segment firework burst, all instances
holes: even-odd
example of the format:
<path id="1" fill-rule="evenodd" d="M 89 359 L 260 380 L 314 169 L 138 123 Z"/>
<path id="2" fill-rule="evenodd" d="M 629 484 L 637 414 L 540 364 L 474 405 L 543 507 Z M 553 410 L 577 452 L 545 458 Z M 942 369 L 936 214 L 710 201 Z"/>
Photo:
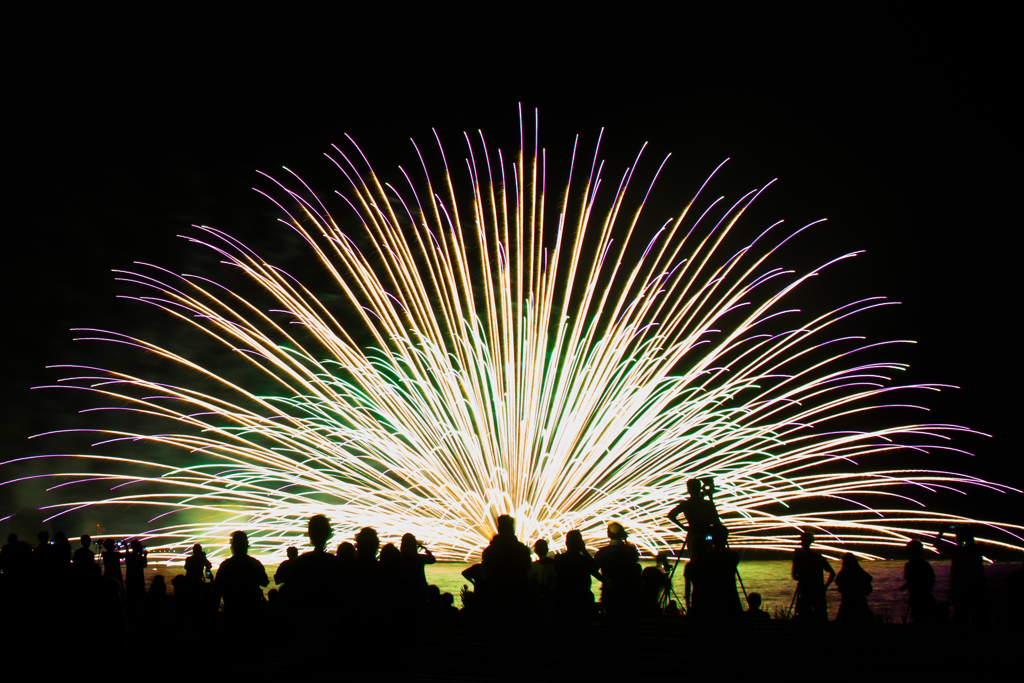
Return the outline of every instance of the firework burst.
<path id="1" fill-rule="evenodd" d="M 603 163 L 573 148 L 570 175 L 554 206 L 545 190 L 545 156 L 536 143 L 510 160 L 467 134 L 465 172 L 433 175 L 420 154 L 422 171 L 394 186 L 379 179 L 352 140 L 327 154 L 347 181 L 338 220 L 297 176 L 268 193 L 304 244 L 319 284 L 282 270 L 225 232 L 204 226 L 189 240 L 211 249 L 250 282 L 242 289 L 144 264 L 118 277 L 144 289 L 132 298 L 157 307 L 230 349 L 244 373 L 229 374 L 146 340 L 92 329 L 81 337 L 130 345 L 172 362 L 195 381 L 188 387 L 122 372 L 79 367 L 58 385 L 94 393 L 108 406 L 134 411 L 136 426 L 162 420 L 163 429 L 110 429 L 90 453 L 47 456 L 60 485 L 107 482 L 109 495 L 53 505 L 53 516 L 85 506 L 151 506 L 149 528 L 120 530 L 147 538 L 173 558 L 197 540 L 220 548 L 234 528 L 248 530 L 255 553 L 275 556 L 301 541 L 306 519 L 315 512 L 329 515 L 340 538 L 372 525 L 387 539 L 412 531 L 446 560 L 471 558 L 491 539 L 497 514 L 514 515 L 522 539 L 558 539 L 577 527 L 592 546 L 601 542 L 607 521 L 622 521 L 639 547 L 653 552 L 681 539 L 665 516 L 692 477 L 715 477 L 718 505 L 734 546 L 792 549 L 801 528 L 815 528 L 822 547 L 870 553 L 920 536 L 938 522 L 964 519 L 925 509 L 913 497 L 939 488 L 1007 487 L 958 473 L 883 468 L 893 451 L 943 449 L 962 427 L 933 423 L 857 429 L 910 394 L 940 385 L 900 385 L 890 379 L 904 364 L 875 360 L 882 345 L 835 333 L 850 317 L 892 302 L 870 297 L 812 317 L 789 309 L 795 291 L 823 269 L 800 274 L 770 266 L 778 249 L 796 233 L 774 224 L 738 251 L 730 247 L 738 219 L 760 190 L 731 203 L 696 196 L 677 217 L 652 230 L 640 219 L 653 179 L 638 188 L 632 165 L 618 178 L 615 192 L 600 189 Z M 130 441 L 153 459 L 116 456 L 110 443 Z M 998 525 L 1016 539 L 1021 526 Z"/>

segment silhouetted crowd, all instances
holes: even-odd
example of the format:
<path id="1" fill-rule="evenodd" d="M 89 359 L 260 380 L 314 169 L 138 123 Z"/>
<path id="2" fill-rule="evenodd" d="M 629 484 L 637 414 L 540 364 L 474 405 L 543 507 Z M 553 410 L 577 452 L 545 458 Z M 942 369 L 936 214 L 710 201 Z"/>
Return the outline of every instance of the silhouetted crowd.
<path id="1" fill-rule="evenodd" d="M 610 625 L 627 626 L 641 618 L 686 618 L 720 623 L 742 619 L 770 619 L 757 592 L 747 593 L 739 570 L 740 556 L 728 547 L 728 534 L 715 509 L 713 482 L 693 479 L 689 498 L 670 511 L 669 517 L 686 531 L 683 601 L 675 593 L 672 581 L 681 553 L 662 553 L 654 566 L 641 567 L 639 553 L 621 524 L 614 522 L 607 526 L 608 543 L 591 556 L 578 529 L 567 533 L 562 551 L 552 556 L 546 539 L 535 541 L 531 550 L 516 537 L 515 520 L 506 514 L 497 518 L 497 531 L 477 563 L 462 572 L 473 588 L 463 587 L 460 610 L 453 596 L 428 583 L 424 568 L 436 559 L 412 534 L 404 534 L 398 547 L 380 543 L 377 532 L 368 526 L 330 552 L 332 525 L 325 515 L 314 515 L 307 524 L 309 550 L 301 554 L 292 546 L 274 575 L 274 589 L 262 563 L 248 554 L 250 540 L 241 530 L 230 535 L 231 554 L 216 570 L 198 543 L 184 562 L 184 574 L 173 577 L 171 594 L 159 573 L 146 587 L 147 552 L 140 540 L 96 542 L 99 563 L 90 536 L 82 536 L 76 550 L 64 535 L 41 532 L 35 549 L 12 534 L 0 553 L 0 592 L 4 627 L 12 631 L 88 621 L 99 632 L 116 637 L 141 628 L 155 635 L 173 629 L 201 634 L 222 624 L 227 633 L 244 637 L 267 631 L 276 637 L 331 638 L 343 631 L 351 636 L 383 632 L 479 630 L 499 634 L 555 624 L 568 633 L 583 634 L 600 614 Z M 860 626 L 874 621 L 866 598 L 872 591 L 872 578 L 851 552 L 844 556 L 839 574 L 813 546 L 814 536 L 807 531 L 792 559 L 792 577 L 797 584 L 789 610 L 776 609 L 775 617 L 811 622 L 827 622 L 826 592 L 833 582 L 842 598 L 835 622 Z M 977 626 L 988 624 L 988 602 L 982 556 L 968 527 L 955 528 L 955 542 L 945 539 L 945 527 L 935 536 L 935 547 L 951 559 L 949 606 L 956 625 Z M 934 600 L 935 573 L 924 557 L 921 541 L 908 542 L 903 589 L 909 593 L 905 620 L 917 625 L 933 624 L 948 618 L 948 609 Z M 1022 615 L 1022 569 L 1010 576 L 1011 614 Z M 601 582 L 599 602 L 591 591 L 591 578 Z M 746 598 L 745 610 L 736 583 Z"/>

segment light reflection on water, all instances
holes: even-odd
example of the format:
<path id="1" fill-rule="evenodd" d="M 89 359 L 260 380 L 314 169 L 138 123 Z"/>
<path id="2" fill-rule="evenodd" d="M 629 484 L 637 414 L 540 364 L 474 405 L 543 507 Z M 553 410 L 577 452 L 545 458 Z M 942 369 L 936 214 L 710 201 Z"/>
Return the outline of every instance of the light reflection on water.
<path id="1" fill-rule="evenodd" d="M 763 599 L 763 609 L 772 614 L 777 606 L 785 611 L 790 607 L 796 584 L 790 577 L 790 562 L 782 560 L 742 562 L 739 569 L 746 592 L 759 592 Z M 893 622 L 902 623 L 907 608 L 906 593 L 897 590 L 903 583 L 903 561 L 862 562 L 863 567 L 873 578 L 873 591 L 867 598 L 875 616 L 887 615 Z M 984 567 L 988 581 L 993 623 L 1002 623 L 1006 580 L 1010 572 L 1021 567 L 1020 563 L 997 563 Z M 449 592 L 456 596 L 456 606 L 459 606 L 458 596 L 463 585 L 470 583 L 461 576 L 461 571 L 471 565 L 464 563 L 438 563 L 425 567 L 427 580 L 440 588 L 442 592 Z M 947 599 L 949 562 L 932 562 L 936 577 L 935 598 L 941 602 Z M 156 573 L 164 575 L 170 593 L 170 579 L 184 572 L 183 567 L 151 567 L 146 570 L 147 585 Z M 838 610 L 840 597 L 833 586 L 828 593 L 829 614 L 833 618 Z M 680 563 L 673 582 L 681 603 L 683 595 L 683 563 Z M 277 565 L 267 565 L 267 573 L 271 581 L 269 589 L 274 587 L 273 576 Z M 592 581 L 592 587 L 595 597 L 599 597 L 600 582 Z M 832 561 L 833 568 L 838 572 L 840 564 Z"/>

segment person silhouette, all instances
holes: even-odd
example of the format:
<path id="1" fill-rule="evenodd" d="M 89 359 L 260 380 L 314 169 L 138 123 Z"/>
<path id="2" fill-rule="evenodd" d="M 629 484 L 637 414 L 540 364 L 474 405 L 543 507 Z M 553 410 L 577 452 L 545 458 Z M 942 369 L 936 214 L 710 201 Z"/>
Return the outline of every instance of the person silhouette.
<path id="1" fill-rule="evenodd" d="M 336 553 L 338 573 L 337 579 L 339 600 L 344 604 L 347 598 L 345 596 L 351 595 L 354 578 L 356 561 L 356 549 L 352 542 L 344 541 L 338 545 Z"/>
<path id="2" fill-rule="evenodd" d="M 770 619 L 771 615 L 766 611 L 761 609 L 762 601 L 762 596 L 757 592 L 751 592 L 747 597 L 748 609 L 743 613 L 745 617 L 755 619 Z"/>
<path id="3" fill-rule="evenodd" d="M 809 621 L 828 621 L 826 594 L 828 588 L 835 579 L 836 573 L 826 559 L 811 548 L 815 536 L 809 532 L 805 532 L 800 535 L 801 548 L 794 552 L 792 563 L 792 578 L 797 581 L 796 618 Z M 823 578 L 826 571 L 829 575 L 827 581 Z"/>
<path id="4" fill-rule="evenodd" d="M 336 625 L 339 614 L 338 581 L 338 558 L 326 551 L 326 544 L 333 535 L 331 520 L 321 513 L 310 517 L 307 526 L 307 535 L 312 549 L 298 556 L 288 578 L 289 583 L 290 600 L 295 604 L 300 618 L 309 624 L 325 628 L 332 628 Z"/>
<path id="5" fill-rule="evenodd" d="M 103 549 L 102 553 L 103 565 L 103 576 L 108 576 L 113 578 L 120 583 L 123 588 L 124 580 L 121 568 L 121 561 L 124 555 L 117 548 L 113 538 L 108 538 L 103 541 Z"/>
<path id="6" fill-rule="evenodd" d="M 646 616 L 655 616 L 662 613 L 662 602 L 667 602 L 666 596 L 670 595 L 671 587 L 667 572 L 663 570 L 663 564 L 659 561 L 656 565 L 645 567 L 641 573 L 640 582 L 640 593 L 641 597 L 640 612 Z"/>
<path id="7" fill-rule="evenodd" d="M 606 616 L 613 621 L 621 622 L 635 616 L 639 599 L 639 580 L 641 573 L 639 563 L 639 554 L 635 546 L 627 542 L 628 534 L 623 526 L 616 522 L 610 522 L 607 528 L 609 544 L 599 549 L 594 558 L 602 576 L 601 599 Z"/>
<path id="8" fill-rule="evenodd" d="M 197 585 L 205 582 L 205 577 L 207 570 L 212 570 L 212 564 L 207 557 L 200 543 L 195 543 L 192 548 L 192 555 L 186 558 L 184 563 L 186 579 L 193 585 Z"/>
<path id="9" fill-rule="evenodd" d="M 680 502 L 668 513 L 668 517 L 673 523 L 687 531 L 684 546 L 688 551 L 691 559 L 697 557 L 703 550 L 710 549 L 713 529 L 721 524 L 714 498 L 715 488 L 713 478 L 699 479 L 694 478 L 687 481 L 688 499 Z M 686 525 L 681 524 L 677 516 L 681 513 L 685 515 Z"/>
<path id="10" fill-rule="evenodd" d="M 56 532 L 54 536 L 54 541 L 52 547 L 52 559 L 55 572 L 60 575 L 66 575 L 70 568 L 70 564 L 72 560 L 72 547 L 66 536 L 63 532 Z"/>
<path id="11" fill-rule="evenodd" d="M 425 574 L 425 565 L 434 564 L 436 560 L 430 551 L 420 543 L 412 533 L 407 533 L 402 536 L 400 546 L 402 570 L 405 579 L 416 591 L 420 600 L 428 584 Z M 419 552 L 422 548 L 423 554 Z"/>
<path id="12" fill-rule="evenodd" d="M 217 570 L 214 586 L 217 592 L 223 597 L 226 628 L 235 635 L 246 635 L 258 633 L 263 599 L 263 588 L 270 584 L 265 569 L 260 561 L 248 555 L 249 541 L 246 533 L 240 530 L 232 533 L 230 537 L 230 544 L 232 555 L 222 562 Z"/>
<path id="13" fill-rule="evenodd" d="M 424 605 L 424 593 L 409 579 L 402 561 L 402 552 L 392 543 L 388 543 L 380 548 L 378 563 L 380 590 L 378 596 L 379 606 L 392 626 L 400 629 L 412 626 L 408 619 L 411 613 L 421 611 Z"/>
<path id="14" fill-rule="evenodd" d="M 987 585 L 983 565 L 984 559 L 980 550 L 976 545 L 973 533 L 968 527 L 957 525 L 954 529 L 956 542 L 950 542 L 942 538 L 948 525 L 942 524 L 935 539 L 935 549 L 951 558 L 949 585 L 950 599 L 954 613 L 954 622 L 960 627 L 988 625 Z"/>
<path id="15" fill-rule="evenodd" d="M 604 581 L 596 562 L 587 551 L 582 534 L 579 530 L 571 530 L 565 536 L 565 552 L 554 557 L 557 580 L 555 586 L 555 601 L 556 613 L 565 624 L 567 633 L 575 633 L 589 625 L 593 612 L 595 599 L 591 589 L 591 578 Z"/>
<path id="16" fill-rule="evenodd" d="M 163 575 L 157 573 L 153 578 L 146 594 L 147 600 L 147 606 L 148 620 L 150 628 L 160 631 L 164 630 L 166 626 L 167 616 L 168 611 L 167 606 L 167 589 L 165 579 Z"/>
<path id="17" fill-rule="evenodd" d="M 18 539 L 17 534 L 11 533 L 8 537 L 8 542 L 0 551 L 0 641 L 5 643 L 9 651 L 12 647 L 11 638 L 18 636 L 24 622 L 30 622 L 33 614 L 39 612 L 34 589 L 32 548 L 29 544 Z M 15 667 L 11 667 L 9 675 L 12 679 L 16 677 Z"/>
<path id="18" fill-rule="evenodd" d="M 549 557 L 549 546 L 546 539 L 538 539 L 533 546 L 533 551 L 537 558 L 531 565 L 528 575 L 528 579 L 535 593 L 545 598 L 550 598 L 553 594 L 556 582 L 557 570 L 555 566 L 554 558 Z"/>
<path id="19" fill-rule="evenodd" d="M 32 565 L 32 549 L 29 544 L 19 540 L 16 532 L 8 535 L 8 542 L 0 551 L 0 578 L 7 582 L 26 579 L 31 575 Z"/>
<path id="20" fill-rule="evenodd" d="M 935 601 L 933 595 L 933 589 L 935 582 L 935 573 L 930 563 L 925 560 L 921 541 L 914 539 L 905 546 L 910 559 L 904 566 L 904 584 L 900 587 L 900 591 L 909 591 L 908 600 L 908 610 L 912 623 L 919 625 L 929 624 L 933 621 L 935 609 Z"/>
<path id="21" fill-rule="evenodd" d="M 504 630 L 514 630 L 522 619 L 527 591 L 527 578 L 531 563 L 529 549 L 519 541 L 515 533 L 515 519 L 508 515 L 500 515 L 496 521 L 498 531 L 482 554 L 481 580 L 477 588 L 485 612 L 493 622 Z"/>
<path id="22" fill-rule="evenodd" d="M 835 581 L 838 590 L 842 597 L 840 606 L 836 618 L 836 622 L 848 625 L 864 625 L 872 622 L 872 615 L 867 600 L 867 595 L 872 592 L 873 577 L 860 566 L 858 558 L 852 553 L 848 552 L 843 555 L 842 567 Z"/>
<path id="23" fill-rule="evenodd" d="M 287 584 L 294 570 L 295 562 L 299 556 L 297 548 L 290 546 L 286 550 L 286 555 L 287 559 L 280 564 L 274 576 L 274 581 L 276 585 L 283 587 L 279 590 L 284 590 L 283 586 Z M 287 591 L 284 595 L 287 597 Z"/>
<path id="24" fill-rule="evenodd" d="M 548 556 L 549 548 L 547 539 L 538 539 L 533 546 L 533 551 L 537 558 L 531 565 L 527 577 L 530 590 L 531 608 L 534 620 L 543 624 L 550 620 L 553 613 L 553 603 L 557 572 L 555 565 L 554 558 Z"/>
<path id="25" fill-rule="evenodd" d="M 129 548 L 124 558 L 125 570 L 125 581 L 126 597 L 130 604 L 136 605 L 146 597 L 144 570 L 148 566 L 147 553 L 141 542 L 137 539 L 133 539 L 129 544 Z"/>
<path id="26" fill-rule="evenodd" d="M 448 592 L 440 594 L 440 612 L 438 616 L 439 625 L 446 631 L 452 631 L 456 629 L 459 621 L 459 610 L 454 605 L 454 596 Z"/>
<path id="27" fill-rule="evenodd" d="M 39 543 L 36 548 L 32 550 L 32 564 L 35 577 L 45 585 L 48 584 L 54 572 L 55 557 L 55 553 L 47 531 L 39 531 L 37 536 Z"/>
<path id="28" fill-rule="evenodd" d="M 98 568 L 95 562 L 95 553 L 90 549 L 92 542 L 90 535 L 84 535 L 79 538 L 81 547 L 74 552 L 72 563 L 73 568 L 76 575 L 81 578 L 88 578 L 94 576 Z"/>
<path id="29" fill-rule="evenodd" d="M 732 619 L 741 616 L 743 611 L 736 588 L 736 578 L 739 560 L 739 555 L 727 547 L 727 529 L 723 526 L 717 526 L 712 529 L 712 547 L 699 553 L 697 557 L 690 559 L 684 570 L 684 577 L 688 584 L 685 592 L 689 615 L 703 619 Z"/>
<path id="30" fill-rule="evenodd" d="M 351 605 L 353 614 L 347 625 L 361 635 L 374 634 L 377 627 L 384 618 L 376 604 L 381 592 L 381 577 L 377 555 L 380 549 L 380 541 L 376 530 L 371 527 L 364 527 L 355 535 L 355 558 L 349 571 L 349 580 L 345 587 L 349 592 L 343 599 Z"/>

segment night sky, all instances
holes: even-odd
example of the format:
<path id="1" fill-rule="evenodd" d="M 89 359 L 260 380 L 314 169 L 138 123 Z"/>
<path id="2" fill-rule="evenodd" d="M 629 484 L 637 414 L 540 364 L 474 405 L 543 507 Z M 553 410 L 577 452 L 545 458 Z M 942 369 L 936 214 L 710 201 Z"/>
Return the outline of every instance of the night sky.
<path id="1" fill-rule="evenodd" d="M 720 161 L 731 158 L 717 177 L 713 192 L 734 199 L 776 177 L 780 179 L 743 223 L 751 236 L 781 217 L 792 227 L 826 216 L 829 222 L 793 246 L 794 266 L 814 266 L 851 249 L 867 253 L 815 282 L 815 298 L 837 305 L 855 297 L 886 294 L 904 305 L 862 317 L 858 325 L 870 339 L 916 339 L 890 356 L 913 365 L 905 381 L 956 384 L 962 389 L 918 397 L 934 411 L 927 421 L 960 423 L 994 436 L 990 439 L 966 437 L 956 444 L 978 455 L 948 461 L 953 468 L 1024 487 L 1015 432 L 1021 377 L 1013 302 L 1019 293 L 1015 161 L 1019 156 L 1018 71 L 997 17 L 936 16 L 919 7 L 901 15 L 744 17 L 675 15 L 501 18 L 464 30 L 455 18 L 419 17 L 397 26 L 394 16 L 281 19 L 252 30 L 193 21 L 115 35 L 96 17 L 51 26 L 7 63 L 7 231 L 5 357 L 2 438 L 5 459 L 48 451 L 28 435 L 64 426 L 79 404 L 29 388 L 58 378 L 45 365 L 89 360 L 90 351 L 72 342 L 71 327 L 124 329 L 158 313 L 113 298 L 126 292 L 109 271 L 142 259 L 193 273 L 209 260 L 178 237 L 193 223 L 207 224 L 263 245 L 274 243 L 277 209 L 249 188 L 270 186 L 255 171 L 283 176 L 282 165 L 299 172 L 324 197 L 343 184 L 322 154 L 350 133 L 380 171 L 416 162 L 409 137 L 429 148 L 436 126 L 452 159 L 462 160 L 461 131 L 482 129 L 493 147 L 515 150 L 519 102 L 529 117 L 539 107 L 542 144 L 552 156 L 568 157 L 576 132 L 588 151 L 603 126 L 609 183 L 631 162 L 642 142 L 650 142 L 641 170 L 651 171 L 666 153 L 673 155 L 650 209 L 659 221 L 677 212 Z M 1023 523 L 1018 503 L 990 512 L 1004 520 Z"/>

